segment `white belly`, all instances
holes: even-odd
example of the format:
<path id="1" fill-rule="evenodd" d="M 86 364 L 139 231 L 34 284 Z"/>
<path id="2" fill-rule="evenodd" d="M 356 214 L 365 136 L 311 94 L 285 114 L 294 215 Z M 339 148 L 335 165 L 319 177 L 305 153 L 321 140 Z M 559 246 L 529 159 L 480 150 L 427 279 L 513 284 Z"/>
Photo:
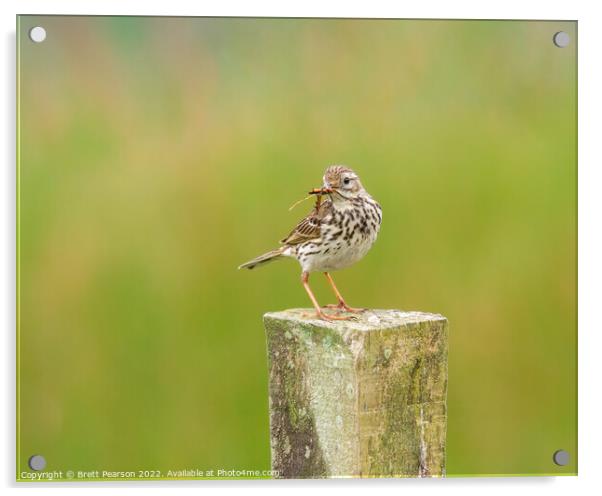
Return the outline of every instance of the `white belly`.
<path id="1" fill-rule="evenodd" d="M 322 223 L 321 238 L 292 247 L 285 255 L 297 258 L 304 272 L 329 272 L 343 269 L 354 264 L 363 258 L 375 242 L 380 228 L 380 223 L 382 216 L 380 208 L 375 202 L 361 208 L 350 206 L 337 207 L 334 213 L 324 218 Z"/>
<path id="2" fill-rule="evenodd" d="M 341 241 L 339 246 L 335 243 L 328 246 L 319 247 L 313 244 L 300 248 L 300 255 L 305 254 L 305 256 L 297 257 L 304 272 L 327 272 L 340 270 L 348 267 L 354 264 L 363 258 L 369 250 L 376 239 L 377 232 L 371 234 L 365 235 L 357 233 L 348 241 Z"/>

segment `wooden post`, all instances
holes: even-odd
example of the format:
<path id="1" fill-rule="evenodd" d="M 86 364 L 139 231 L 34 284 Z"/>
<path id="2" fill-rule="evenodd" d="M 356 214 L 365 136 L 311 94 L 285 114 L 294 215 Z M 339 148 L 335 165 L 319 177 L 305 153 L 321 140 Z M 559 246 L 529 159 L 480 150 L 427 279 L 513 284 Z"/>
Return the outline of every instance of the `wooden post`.
<path id="1" fill-rule="evenodd" d="M 446 402 L 447 385 L 447 320 L 440 315 L 392 310 L 370 310 L 358 315 L 358 321 L 327 322 L 306 317 L 310 309 L 294 309 L 264 315 L 269 361 L 269 392 L 272 469 L 282 478 L 365 477 L 439 477 L 445 475 Z"/>

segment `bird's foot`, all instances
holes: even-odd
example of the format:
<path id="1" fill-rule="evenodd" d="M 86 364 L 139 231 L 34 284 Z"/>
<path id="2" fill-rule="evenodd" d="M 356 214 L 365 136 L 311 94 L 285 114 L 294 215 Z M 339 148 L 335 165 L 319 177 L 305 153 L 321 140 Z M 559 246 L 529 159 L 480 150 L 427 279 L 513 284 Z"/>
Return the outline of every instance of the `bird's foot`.
<path id="1" fill-rule="evenodd" d="M 344 321 L 353 320 L 357 320 L 357 317 L 353 315 L 337 315 L 327 314 L 323 312 L 318 312 L 317 316 L 319 319 L 328 321 L 329 320 L 337 320 Z"/>
<path id="2" fill-rule="evenodd" d="M 350 320 L 357 320 L 357 317 L 350 315 L 347 316 L 327 314 L 321 311 L 318 311 L 314 313 L 304 313 L 301 315 L 305 318 L 310 318 L 328 321 L 334 321 L 339 320 L 343 321 Z"/>
<path id="3" fill-rule="evenodd" d="M 347 306 L 345 303 L 341 303 L 337 304 L 329 304 L 322 308 L 334 309 L 351 313 L 362 313 L 368 310 L 365 308 L 356 308 Z"/>

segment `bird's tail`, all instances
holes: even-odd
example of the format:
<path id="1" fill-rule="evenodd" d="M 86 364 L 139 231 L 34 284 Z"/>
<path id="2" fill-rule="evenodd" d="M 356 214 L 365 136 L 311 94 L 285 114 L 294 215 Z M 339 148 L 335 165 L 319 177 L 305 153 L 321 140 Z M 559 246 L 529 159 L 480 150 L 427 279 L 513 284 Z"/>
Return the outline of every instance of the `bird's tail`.
<path id="1" fill-rule="evenodd" d="M 285 247 L 283 247 L 273 250 L 255 258 L 239 266 L 238 269 L 242 269 L 245 268 L 250 270 L 257 266 L 265 264 L 271 262 L 280 258 L 283 254 Z"/>

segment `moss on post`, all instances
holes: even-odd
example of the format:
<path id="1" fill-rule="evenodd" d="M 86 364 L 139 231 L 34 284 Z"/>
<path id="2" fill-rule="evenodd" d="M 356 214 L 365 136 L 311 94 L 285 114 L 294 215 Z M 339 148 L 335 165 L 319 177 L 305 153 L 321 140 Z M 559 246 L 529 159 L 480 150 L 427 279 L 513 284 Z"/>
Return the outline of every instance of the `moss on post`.
<path id="1" fill-rule="evenodd" d="M 283 478 L 358 477 L 417 477 L 445 475 L 446 398 L 447 387 L 447 320 L 440 315 L 392 310 L 370 310 L 357 316 L 357 321 L 327 322 L 303 317 L 312 310 L 296 309 L 265 314 L 264 320 L 268 344 L 272 467 Z"/>

